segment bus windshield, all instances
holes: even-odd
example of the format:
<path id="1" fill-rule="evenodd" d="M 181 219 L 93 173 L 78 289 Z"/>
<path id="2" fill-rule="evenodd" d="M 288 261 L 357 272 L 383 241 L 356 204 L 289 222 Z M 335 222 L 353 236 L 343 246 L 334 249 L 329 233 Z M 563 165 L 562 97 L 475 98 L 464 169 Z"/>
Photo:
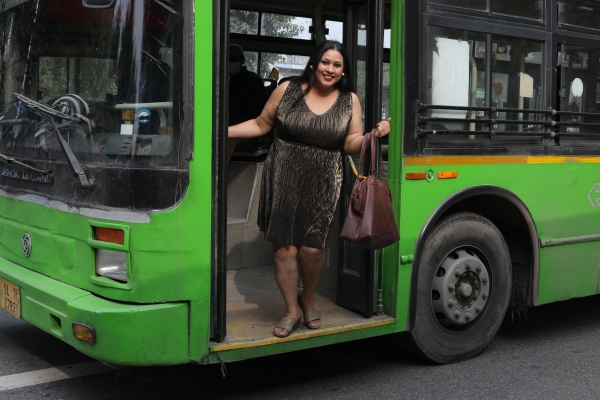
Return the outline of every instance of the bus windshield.
<path id="1" fill-rule="evenodd" d="M 81 123 L 57 120 L 58 127 L 78 160 L 111 165 L 132 164 L 138 166 L 182 166 L 186 152 L 182 132 L 182 65 L 181 58 L 183 15 L 180 2 L 147 0 L 119 1 L 110 9 L 85 8 L 80 0 L 7 0 L 0 11 L 0 39 L 4 50 L 0 67 L 0 95 L 2 99 L 0 123 L 0 152 L 8 155 L 47 160 L 65 159 L 54 130 L 50 123 L 27 111 L 15 97 L 15 92 L 64 113 L 77 117 Z"/>

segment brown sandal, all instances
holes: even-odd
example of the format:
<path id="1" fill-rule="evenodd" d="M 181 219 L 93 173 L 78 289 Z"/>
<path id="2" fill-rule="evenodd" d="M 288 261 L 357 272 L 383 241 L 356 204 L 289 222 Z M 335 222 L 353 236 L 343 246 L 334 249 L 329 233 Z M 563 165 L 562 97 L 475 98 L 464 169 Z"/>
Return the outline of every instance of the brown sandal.
<path id="1" fill-rule="evenodd" d="M 278 324 L 275 327 L 274 332 L 273 330 L 274 335 L 280 338 L 284 338 L 289 336 L 292 332 L 294 330 L 298 328 L 300 324 L 300 317 L 297 319 L 285 317 L 284 318 L 280 320 Z M 287 334 L 283 335 L 276 334 L 275 328 L 279 328 L 287 330 Z"/>
<path id="2" fill-rule="evenodd" d="M 304 316 L 305 323 L 309 329 L 318 329 L 321 324 L 321 316 L 319 310 L 313 307 L 306 305 L 302 302 L 301 291 L 298 295 L 298 303 L 303 312 Z M 317 326 L 312 326 L 308 323 L 316 320 L 320 320 Z"/>

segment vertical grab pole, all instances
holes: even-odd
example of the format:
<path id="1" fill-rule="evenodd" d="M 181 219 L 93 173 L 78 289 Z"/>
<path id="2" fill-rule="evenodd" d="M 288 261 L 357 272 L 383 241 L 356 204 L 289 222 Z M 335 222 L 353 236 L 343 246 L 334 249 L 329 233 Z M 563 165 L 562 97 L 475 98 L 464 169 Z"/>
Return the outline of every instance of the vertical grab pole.
<path id="1" fill-rule="evenodd" d="M 212 279 L 211 336 L 218 342 L 223 342 L 226 334 L 226 309 L 227 237 L 227 157 L 228 115 L 228 79 L 229 16 L 230 4 L 229 0 L 214 0 L 213 26 L 214 30 L 213 49 L 214 53 L 213 62 L 214 91 L 213 106 L 213 179 L 212 183 L 213 191 L 213 236 Z"/>
<path id="2" fill-rule="evenodd" d="M 365 106 L 365 114 L 366 130 L 369 131 L 381 120 L 382 102 L 382 88 L 383 64 L 384 2 L 381 0 L 369 0 L 369 6 L 367 36 L 369 43 L 367 47 L 367 76 L 368 76 L 366 88 L 367 100 Z M 373 251 L 370 258 L 371 269 L 374 273 L 373 282 L 377 287 L 373 292 L 374 297 L 373 301 L 375 313 L 383 312 L 383 303 L 381 291 L 382 280 L 381 279 L 382 268 L 381 251 Z M 376 169 L 378 177 L 380 173 L 380 158 L 379 149 L 377 149 Z M 369 160 L 365 165 L 369 165 Z"/>

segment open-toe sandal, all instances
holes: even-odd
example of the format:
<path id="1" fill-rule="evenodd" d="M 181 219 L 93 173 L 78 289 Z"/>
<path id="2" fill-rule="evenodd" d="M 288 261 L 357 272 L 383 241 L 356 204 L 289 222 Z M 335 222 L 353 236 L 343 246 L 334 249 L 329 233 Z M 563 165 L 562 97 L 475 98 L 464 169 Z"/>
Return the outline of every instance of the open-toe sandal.
<path id="1" fill-rule="evenodd" d="M 280 338 L 284 338 L 289 336 L 292 332 L 294 330 L 298 328 L 300 323 L 300 317 L 297 319 L 285 317 L 284 318 L 280 320 L 278 324 L 275 327 L 274 332 L 273 330 L 274 335 Z M 287 334 L 281 335 L 276 332 L 275 328 L 279 328 L 287 330 Z"/>
<path id="2" fill-rule="evenodd" d="M 298 303 L 303 312 L 304 320 L 306 324 L 309 329 L 318 329 L 321 324 L 321 315 L 318 309 L 311 307 L 307 305 L 302 302 L 301 291 L 298 295 Z M 310 322 L 318 320 L 319 322 L 317 326 L 310 326 Z"/>

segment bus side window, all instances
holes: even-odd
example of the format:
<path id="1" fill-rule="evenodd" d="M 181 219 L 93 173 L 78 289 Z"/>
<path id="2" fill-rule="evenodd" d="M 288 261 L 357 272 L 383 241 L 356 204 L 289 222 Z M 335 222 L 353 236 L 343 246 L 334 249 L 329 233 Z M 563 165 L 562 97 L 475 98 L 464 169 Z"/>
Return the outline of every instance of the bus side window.
<path id="1" fill-rule="evenodd" d="M 495 35 L 450 28 L 430 27 L 429 32 L 427 103 L 436 105 L 457 107 L 454 109 L 433 109 L 428 113 L 432 119 L 425 124 L 430 131 L 447 131 L 445 135 L 428 134 L 427 141 L 432 146 L 479 145 L 517 146 L 526 145 L 541 146 L 541 136 L 519 134 L 541 132 L 540 115 L 534 111 L 544 109 L 543 70 L 543 43 L 539 41 Z M 484 107 L 493 107 L 498 109 L 492 126 Z M 510 134 L 488 137 L 486 133 L 491 130 Z M 455 132 L 472 131 L 474 135 L 468 136 Z M 487 76 L 487 66 L 491 66 L 491 76 Z M 490 46 L 486 43 L 490 38 Z M 452 76 L 451 81 L 446 78 Z"/>
<path id="2" fill-rule="evenodd" d="M 600 109 L 600 90 L 598 66 L 600 62 L 600 50 L 589 47 L 566 44 L 561 44 L 558 50 L 557 63 L 560 79 L 557 96 L 557 103 L 560 111 L 592 113 L 598 113 Z M 560 115 L 560 122 L 572 124 L 560 128 L 561 133 L 575 134 L 580 133 L 599 133 L 600 129 L 597 125 L 600 121 L 599 116 L 570 114 Z M 560 138 L 560 146 L 598 146 L 598 139 L 594 137 L 583 137 L 564 135 Z M 580 122 L 590 124 L 586 126 L 579 126 Z"/>

